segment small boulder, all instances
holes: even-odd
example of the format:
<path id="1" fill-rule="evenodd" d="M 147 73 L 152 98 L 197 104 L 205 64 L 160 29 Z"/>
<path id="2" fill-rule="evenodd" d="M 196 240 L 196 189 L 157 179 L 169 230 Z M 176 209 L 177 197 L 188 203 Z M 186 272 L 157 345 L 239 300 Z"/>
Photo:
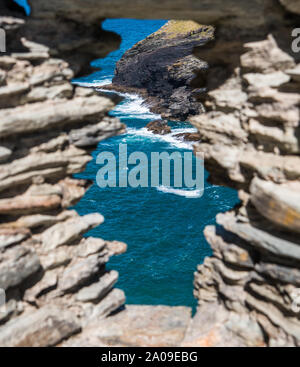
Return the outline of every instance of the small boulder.
<path id="1" fill-rule="evenodd" d="M 1 327 L 0 336 L 0 345 L 4 347 L 47 347 L 56 345 L 56 344 L 81 330 L 78 321 L 71 311 L 66 310 L 53 305 L 48 305 L 36 311 L 30 312 L 8 322 L 5 326 Z"/>
<path id="2" fill-rule="evenodd" d="M 171 133 L 171 128 L 172 127 L 168 126 L 167 121 L 163 120 L 156 120 L 152 121 L 146 125 L 147 130 L 151 131 L 152 133 L 157 134 L 165 135 Z"/>
<path id="3" fill-rule="evenodd" d="M 183 138 L 184 141 L 200 141 L 201 139 L 200 133 L 196 132 L 192 133 L 182 133 L 176 134 L 176 137 L 179 138 Z"/>

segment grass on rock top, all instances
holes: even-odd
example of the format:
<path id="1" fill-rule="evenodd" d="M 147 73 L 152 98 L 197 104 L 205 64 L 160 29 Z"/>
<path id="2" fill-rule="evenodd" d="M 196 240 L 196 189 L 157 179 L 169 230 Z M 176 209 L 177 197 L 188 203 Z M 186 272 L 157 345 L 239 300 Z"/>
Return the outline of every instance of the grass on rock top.
<path id="1" fill-rule="evenodd" d="M 214 28 L 211 26 L 202 25 L 194 21 L 171 20 L 167 23 L 156 32 L 152 35 L 156 35 L 164 33 L 170 39 L 180 37 L 184 37 L 190 35 L 199 35 L 200 40 L 205 37 L 213 37 Z"/>

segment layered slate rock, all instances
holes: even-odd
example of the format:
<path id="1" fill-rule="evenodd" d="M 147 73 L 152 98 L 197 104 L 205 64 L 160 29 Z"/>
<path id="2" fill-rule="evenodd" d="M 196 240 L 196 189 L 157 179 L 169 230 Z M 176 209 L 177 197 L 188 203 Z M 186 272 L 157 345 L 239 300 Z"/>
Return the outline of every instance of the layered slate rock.
<path id="1" fill-rule="evenodd" d="M 207 64 L 192 55 L 194 47 L 200 47 L 213 39 L 213 28 L 208 26 L 203 26 L 195 22 L 189 21 L 170 21 L 156 32 L 149 36 L 144 40 L 139 42 L 126 52 L 116 65 L 115 75 L 113 79 L 113 87 L 134 88 L 138 92 L 146 94 L 146 99 L 152 110 L 159 113 L 165 118 L 180 120 L 184 121 L 191 115 L 200 114 L 203 110 L 202 104 L 197 99 L 197 94 L 204 93 L 204 90 L 195 89 L 191 82 L 195 79 L 196 72 L 203 71 L 203 74 L 207 68 Z"/>
<path id="2" fill-rule="evenodd" d="M 80 326 L 76 319 L 72 313 L 53 306 L 46 306 L 37 311 L 32 312 L 25 316 L 22 316 L 8 323 L 0 329 L 0 344 L 4 347 L 25 347 L 29 346 L 38 347 L 45 347 L 54 346 L 64 339 L 80 331 Z"/>
<path id="3" fill-rule="evenodd" d="M 191 309 L 187 307 L 149 306 L 138 306 L 128 305 L 126 309 L 115 315 L 111 316 L 100 322 L 96 322 L 88 328 L 85 332 L 66 341 L 62 346 L 87 346 L 91 347 L 108 346 L 113 347 L 117 346 L 122 347 L 130 347 L 134 346 L 143 347 L 172 347 L 177 346 L 182 342 L 189 324 L 191 315 Z"/>
<path id="4" fill-rule="evenodd" d="M 99 238 L 84 238 L 85 233 L 101 224 L 105 219 L 98 213 L 79 216 L 75 211 L 66 209 L 78 203 L 92 183 L 85 180 L 77 180 L 72 177 L 74 173 L 82 172 L 91 159 L 90 152 L 103 139 L 122 133 L 125 127 L 119 120 L 109 117 L 108 113 L 114 106 L 114 102 L 94 92 L 71 84 L 71 79 L 78 75 L 87 60 L 97 54 L 104 56 L 108 49 L 78 52 L 72 65 L 66 60 L 60 59 L 84 44 L 97 40 L 87 32 L 84 42 L 80 41 L 82 34 L 71 33 L 73 26 L 67 22 L 59 31 L 56 24 L 48 25 L 55 33 L 61 31 L 67 41 L 64 47 L 58 39 L 53 43 L 41 30 L 42 19 L 21 19 L 7 10 L 1 11 L 0 24 L 7 32 L 7 54 L 0 55 L 0 282 L 0 288 L 6 292 L 6 303 L 0 307 L 0 346 L 53 346 L 81 331 L 93 320 L 104 318 L 124 305 L 125 297 L 123 291 L 114 288 L 119 274 L 114 271 L 108 272 L 105 267 L 111 256 L 125 252 L 126 244 L 119 242 L 109 242 Z M 110 51 L 118 46 L 119 38 L 111 35 Z M 68 28 L 72 35 L 73 44 L 68 37 Z"/>
<path id="5" fill-rule="evenodd" d="M 194 293 L 198 300 L 198 310 L 182 345 L 214 346 L 218 345 L 255 346 L 263 345 L 274 346 L 299 346 L 300 319 L 298 309 L 300 258 L 299 246 L 300 216 L 299 200 L 300 186 L 300 172 L 299 115 L 300 87 L 298 75 L 299 57 L 286 49 L 282 49 L 272 34 L 268 34 L 263 40 L 252 42 L 246 42 L 236 60 L 235 68 L 217 87 L 212 88 L 205 104 L 208 113 L 192 118 L 192 122 L 199 132 L 202 140 L 195 145 L 195 151 L 205 152 L 206 166 L 211 174 L 210 178 L 213 183 L 222 184 L 239 189 L 241 204 L 232 211 L 217 216 L 218 227 L 210 226 L 205 228 L 205 235 L 213 250 L 213 257 L 205 260 L 195 274 Z M 281 2 L 290 9 L 300 9 L 299 2 Z M 211 85 L 215 82 L 212 75 Z"/>
<path id="6" fill-rule="evenodd" d="M 38 257 L 34 251 L 28 247 L 19 244 L 11 248 L 5 250 L 1 252 L 0 257 L 0 289 L 6 290 L 12 287 L 15 287 L 19 285 L 29 277 L 37 272 L 40 267 L 40 262 Z"/>

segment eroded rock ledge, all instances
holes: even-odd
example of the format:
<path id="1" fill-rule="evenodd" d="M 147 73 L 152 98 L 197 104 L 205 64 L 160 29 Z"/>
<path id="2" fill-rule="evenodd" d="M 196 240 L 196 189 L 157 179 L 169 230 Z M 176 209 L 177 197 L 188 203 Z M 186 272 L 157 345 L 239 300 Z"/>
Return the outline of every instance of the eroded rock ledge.
<path id="1" fill-rule="evenodd" d="M 300 323 L 298 307 L 300 260 L 299 222 L 300 214 L 300 184 L 299 105 L 300 101 L 299 56 L 279 47 L 271 32 L 264 40 L 243 44 L 244 49 L 231 75 L 216 88 L 210 91 L 206 103 L 207 113 L 193 118 L 192 122 L 200 133 L 201 141 L 195 145 L 195 151 L 205 152 L 206 165 L 210 172 L 212 182 L 238 188 L 242 204 L 233 211 L 217 216 L 218 227 L 206 226 L 205 235 L 215 254 L 199 266 L 195 276 L 195 295 L 199 301 L 198 310 L 185 340 L 184 345 L 201 345 L 300 346 Z"/>
<path id="2" fill-rule="evenodd" d="M 118 277 L 117 271 L 106 271 L 105 265 L 111 256 L 123 253 L 127 246 L 120 242 L 109 242 L 102 239 L 83 236 L 86 232 L 102 223 L 104 219 L 100 214 L 92 214 L 81 217 L 74 211 L 66 209 L 79 201 L 90 185 L 86 180 L 74 180 L 71 175 L 82 171 L 91 159 L 90 152 L 99 141 L 123 132 L 125 128 L 119 121 L 106 115 L 115 106 L 111 100 L 97 95 L 91 90 L 73 86 L 69 81 L 81 71 L 80 62 L 71 66 L 67 61 L 57 57 L 60 51 L 45 44 L 33 42 L 33 37 L 39 33 L 31 30 L 41 21 L 22 18 L 7 11 L 7 17 L 0 16 L 0 25 L 6 29 L 9 53 L 0 56 L 0 178 L 0 288 L 6 290 L 6 304 L 0 308 L 0 346 L 52 346 L 94 324 L 122 306 L 125 301 L 124 292 L 114 287 Z M 80 46 L 74 41 L 74 51 Z M 118 41 L 108 47 L 118 47 Z"/>

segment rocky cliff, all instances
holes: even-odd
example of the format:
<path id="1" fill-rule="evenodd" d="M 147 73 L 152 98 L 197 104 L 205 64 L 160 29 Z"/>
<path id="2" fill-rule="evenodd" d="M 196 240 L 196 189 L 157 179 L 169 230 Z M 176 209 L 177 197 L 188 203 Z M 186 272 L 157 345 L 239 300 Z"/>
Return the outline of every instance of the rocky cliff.
<path id="1" fill-rule="evenodd" d="M 179 21 L 171 20 L 160 29 L 135 45 L 123 55 L 123 57 L 117 62 L 112 88 L 119 89 L 124 89 L 128 88 L 142 94 L 152 111 L 159 113 L 165 118 L 184 121 L 191 115 L 196 115 L 203 112 L 203 106 L 197 99 L 198 94 L 204 94 L 205 88 L 197 89 L 191 84 L 195 77 L 196 73 L 201 71 L 205 72 L 207 68 L 206 62 L 200 60 L 192 55 L 193 49 L 205 44 L 213 38 L 213 27 L 200 25 L 196 22 L 192 21 Z"/>
<path id="2" fill-rule="evenodd" d="M 32 6 L 32 17 L 28 19 L 7 7 L 8 2 L 1 0 L 0 26 L 7 31 L 8 53 L 0 57 L 0 175 L 2 179 L 0 186 L 0 287 L 7 291 L 7 303 L 0 313 L 0 345 L 54 345 L 183 345 L 187 346 L 250 345 L 300 345 L 299 291 L 300 256 L 299 251 L 299 184 L 300 180 L 299 133 L 299 72 L 300 54 L 291 51 L 291 31 L 300 24 L 300 0 L 233 1 L 206 0 L 128 1 L 112 0 L 108 6 L 105 0 L 55 0 L 50 2 L 35 0 Z M 189 309 L 182 307 L 130 306 L 112 316 L 106 317 L 124 303 L 124 292 L 112 288 L 117 279 L 116 271 L 105 272 L 105 264 L 111 255 L 124 252 L 125 244 L 83 237 L 83 233 L 104 221 L 100 213 L 82 217 L 67 209 L 83 196 L 90 183 L 72 178 L 72 174 L 83 170 L 90 158 L 90 151 L 97 142 L 124 129 L 120 122 L 106 115 L 113 105 L 111 100 L 70 84 L 71 77 L 87 71 L 90 59 L 103 56 L 117 47 L 120 40 L 116 35 L 101 30 L 99 25 L 106 16 L 117 17 L 193 19 L 197 22 L 216 25 L 216 40 L 195 50 L 195 55 L 209 64 L 206 83 L 208 94 L 201 99 L 208 112 L 192 119 L 202 138 L 194 150 L 206 152 L 206 164 L 213 182 L 240 189 L 241 205 L 228 213 L 220 214 L 217 219 L 218 225 L 206 227 L 205 234 L 215 253 L 195 272 L 195 294 L 200 304 L 193 320 Z M 203 88 L 200 77 L 195 86 Z"/>
<path id="3" fill-rule="evenodd" d="M 269 34 L 265 39 L 244 44 L 244 50 L 231 75 L 215 89 L 209 91 L 206 104 L 207 113 L 192 119 L 200 134 L 202 141 L 195 146 L 196 151 L 205 152 L 207 168 L 211 171 L 211 182 L 228 185 L 238 189 L 242 204 L 234 210 L 217 216 L 218 227 L 208 226 L 204 234 L 214 250 L 214 256 L 205 260 L 204 264 L 199 267 L 195 277 L 195 295 L 199 301 L 199 309 L 192 328 L 199 328 L 203 321 L 201 314 L 216 310 L 205 326 L 206 332 L 200 336 L 203 330 L 197 334 L 199 344 L 208 342 L 209 333 L 214 336 L 213 344 L 223 344 L 227 338 L 227 344 L 244 345 L 299 345 L 300 325 L 298 304 L 299 300 L 299 275 L 300 187 L 299 104 L 300 100 L 299 55 L 293 54 L 289 48 L 281 48 L 273 35 Z"/>
<path id="4" fill-rule="evenodd" d="M 66 338 L 80 331 L 95 320 L 103 318 L 124 304 L 126 298 L 121 290 L 113 288 L 119 276 L 116 271 L 106 271 L 105 266 L 110 257 L 126 251 L 126 245 L 120 242 L 109 242 L 99 238 L 83 237 L 84 233 L 102 223 L 104 219 L 100 214 L 92 214 L 81 217 L 74 211 L 66 209 L 75 204 L 85 193 L 91 183 L 83 180 L 73 180 L 72 175 L 83 170 L 91 159 L 90 151 L 101 140 L 124 131 L 124 126 L 117 120 L 106 116 L 114 104 L 108 99 L 96 95 L 93 91 L 74 86 L 69 82 L 80 69 L 81 62 L 73 67 L 65 60 L 58 57 L 59 51 L 49 45 L 53 40 L 49 37 L 49 43 L 39 43 L 32 40 L 30 27 L 35 28 L 40 21 L 36 19 L 27 25 L 27 19 L 5 8 L 6 16 L 1 13 L 0 26 L 6 30 L 8 53 L 0 56 L 0 201 L 0 288 L 6 292 L 6 304 L 0 308 L 0 346 L 38 346 L 55 345 Z M 79 45 L 74 38 L 73 48 Z M 69 44 L 68 54 L 73 47 Z"/>

